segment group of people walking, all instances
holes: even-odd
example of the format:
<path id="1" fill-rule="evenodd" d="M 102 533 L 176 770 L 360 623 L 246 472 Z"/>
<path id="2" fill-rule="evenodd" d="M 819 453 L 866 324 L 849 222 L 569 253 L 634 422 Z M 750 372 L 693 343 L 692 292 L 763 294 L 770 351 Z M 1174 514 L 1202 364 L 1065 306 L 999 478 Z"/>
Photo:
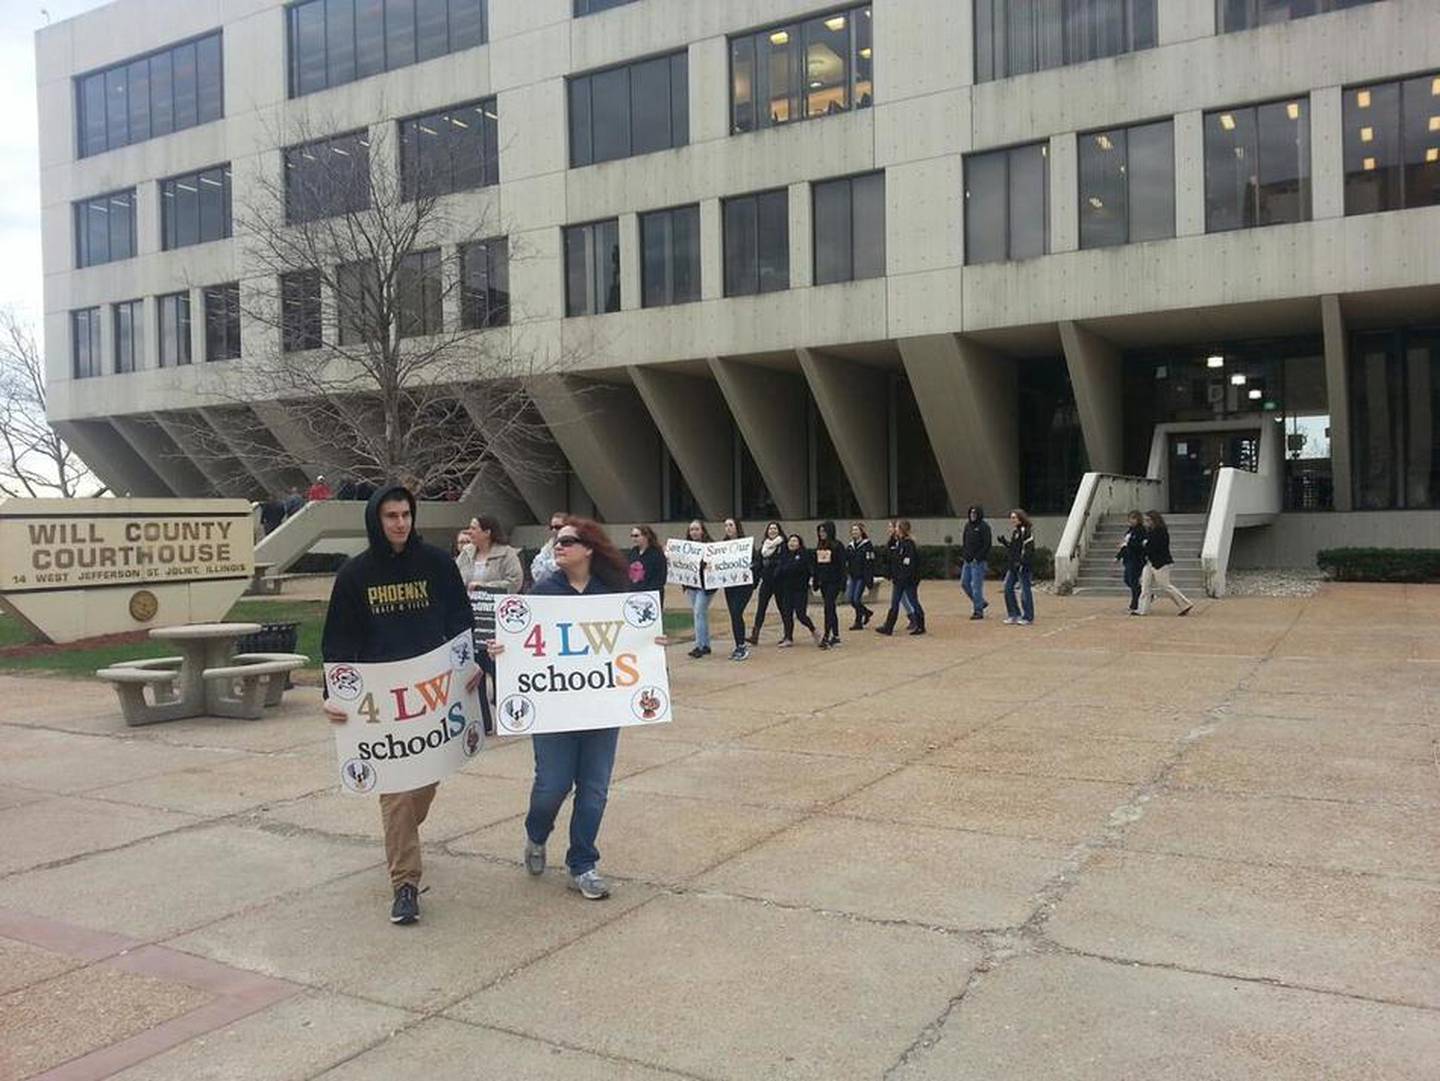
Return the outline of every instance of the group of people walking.
<path id="1" fill-rule="evenodd" d="M 1142 515 L 1137 509 L 1127 514 L 1127 531 L 1119 546 L 1115 558 L 1123 565 L 1125 582 L 1130 590 L 1129 616 L 1145 616 L 1156 594 L 1165 593 L 1177 606 L 1181 617 L 1192 611 L 1193 604 L 1171 580 L 1174 559 L 1171 552 L 1168 528 L 1161 513 L 1152 509 Z"/>

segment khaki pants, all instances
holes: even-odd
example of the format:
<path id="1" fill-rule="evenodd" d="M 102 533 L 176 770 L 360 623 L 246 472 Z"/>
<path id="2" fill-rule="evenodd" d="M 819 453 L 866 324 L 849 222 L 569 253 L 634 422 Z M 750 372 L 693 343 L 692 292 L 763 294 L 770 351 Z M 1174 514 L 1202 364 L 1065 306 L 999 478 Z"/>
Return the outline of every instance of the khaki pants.
<path id="1" fill-rule="evenodd" d="M 418 885 L 422 872 L 419 827 L 425 820 L 438 786 L 433 783 L 418 789 L 400 793 L 382 794 L 379 798 L 387 859 L 392 889 L 397 889 L 404 884 Z"/>
<path id="2" fill-rule="evenodd" d="M 1191 606 L 1189 599 L 1171 581 L 1171 565 L 1156 569 L 1147 563 L 1142 571 L 1139 610 L 1141 615 L 1147 614 L 1152 600 L 1156 594 L 1162 592 L 1171 598 L 1179 608 L 1184 609 Z"/>

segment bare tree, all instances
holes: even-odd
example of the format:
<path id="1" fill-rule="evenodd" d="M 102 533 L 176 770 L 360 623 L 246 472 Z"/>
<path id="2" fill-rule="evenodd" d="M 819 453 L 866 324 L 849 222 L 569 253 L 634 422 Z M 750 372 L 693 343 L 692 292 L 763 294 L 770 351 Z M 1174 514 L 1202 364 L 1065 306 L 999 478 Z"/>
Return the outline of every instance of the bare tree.
<path id="1" fill-rule="evenodd" d="M 403 167 L 398 169 L 382 128 L 316 138 L 303 126 L 291 129 L 281 171 L 247 179 L 233 221 L 244 279 L 237 304 L 248 325 L 245 357 L 205 389 L 231 406 L 223 432 L 196 417 L 192 441 L 218 460 L 251 457 L 274 469 L 339 474 L 374 483 L 399 477 L 422 492 L 463 485 L 488 461 L 512 476 L 534 476 L 549 458 L 534 453 L 538 441 L 550 439 L 529 398 L 531 382 L 567 368 L 572 359 L 526 345 L 524 328 L 510 326 L 508 265 L 522 257 L 494 216 L 476 215 L 475 206 L 496 201 L 446 193 L 457 187 L 455 172 L 494 166 L 475 157 L 474 142 L 455 132 L 449 152 L 421 155 L 402 143 Z M 442 137 L 424 126 L 415 138 Z M 464 130 L 468 121 L 457 115 L 450 120 Z M 252 405 L 264 402 L 262 423 Z"/>
<path id="2" fill-rule="evenodd" d="M 10 308 L 0 309 L 0 447 L 0 495 L 18 497 L 96 497 L 107 491 L 77 454 L 51 426 L 46 417 L 46 391 L 44 363 L 32 328 Z"/>

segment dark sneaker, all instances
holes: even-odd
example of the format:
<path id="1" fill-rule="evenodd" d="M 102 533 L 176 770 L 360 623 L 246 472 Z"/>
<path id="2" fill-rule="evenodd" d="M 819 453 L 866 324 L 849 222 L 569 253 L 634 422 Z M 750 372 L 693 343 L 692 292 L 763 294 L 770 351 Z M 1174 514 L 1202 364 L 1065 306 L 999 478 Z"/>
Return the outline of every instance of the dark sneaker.
<path id="1" fill-rule="evenodd" d="M 972 621 L 984 620 L 983 611 L 972 612 L 969 618 Z"/>
<path id="2" fill-rule="evenodd" d="M 418 920 L 419 916 L 418 889 L 414 884 L 407 883 L 402 885 L 395 891 L 390 918 L 391 924 L 404 925 L 412 924 Z"/>
<path id="3" fill-rule="evenodd" d="M 546 847 L 542 844 L 536 844 L 527 838 L 524 850 L 523 859 L 526 870 L 533 876 L 538 876 L 544 873 L 546 865 Z"/>
<path id="4" fill-rule="evenodd" d="M 699 647 L 694 647 L 688 654 L 691 658 L 698 659 L 705 655 L 705 651 Z"/>
<path id="5" fill-rule="evenodd" d="M 875 633 L 887 636 L 893 636 L 893 627 L 883 625 L 875 629 Z"/>
<path id="6" fill-rule="evenodd" d="M 831 648 L 838 648 L 841 644 L 840 636 L 836 635 L 831 637 L 830 644 Z"/>
<path id="7" fill-rule="evenodd" d="M 610 888 L 607 881 L 592 869 L 579 875 L 572 876 L 570 880 L 570 888 L 579 891 L 587 900 L 597 900 L 604 899 L 610 896 Z"/>

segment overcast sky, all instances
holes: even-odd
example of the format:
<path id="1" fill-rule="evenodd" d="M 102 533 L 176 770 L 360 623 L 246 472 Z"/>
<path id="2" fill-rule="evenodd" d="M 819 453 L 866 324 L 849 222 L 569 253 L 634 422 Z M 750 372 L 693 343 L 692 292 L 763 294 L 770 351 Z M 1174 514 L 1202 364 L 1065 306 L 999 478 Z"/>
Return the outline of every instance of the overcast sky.
<path id="1" fill-rule="evenodd" d="M 103 5 L 104 0 L 0 0 L 0 114 L 6 121 L 0 124 L 0 305 L 12 306 L 38 324 L 42 308 L 42 288 L 34 53 L 34 32 L 46 23 L 45 11 L 54 22 Z"/>

